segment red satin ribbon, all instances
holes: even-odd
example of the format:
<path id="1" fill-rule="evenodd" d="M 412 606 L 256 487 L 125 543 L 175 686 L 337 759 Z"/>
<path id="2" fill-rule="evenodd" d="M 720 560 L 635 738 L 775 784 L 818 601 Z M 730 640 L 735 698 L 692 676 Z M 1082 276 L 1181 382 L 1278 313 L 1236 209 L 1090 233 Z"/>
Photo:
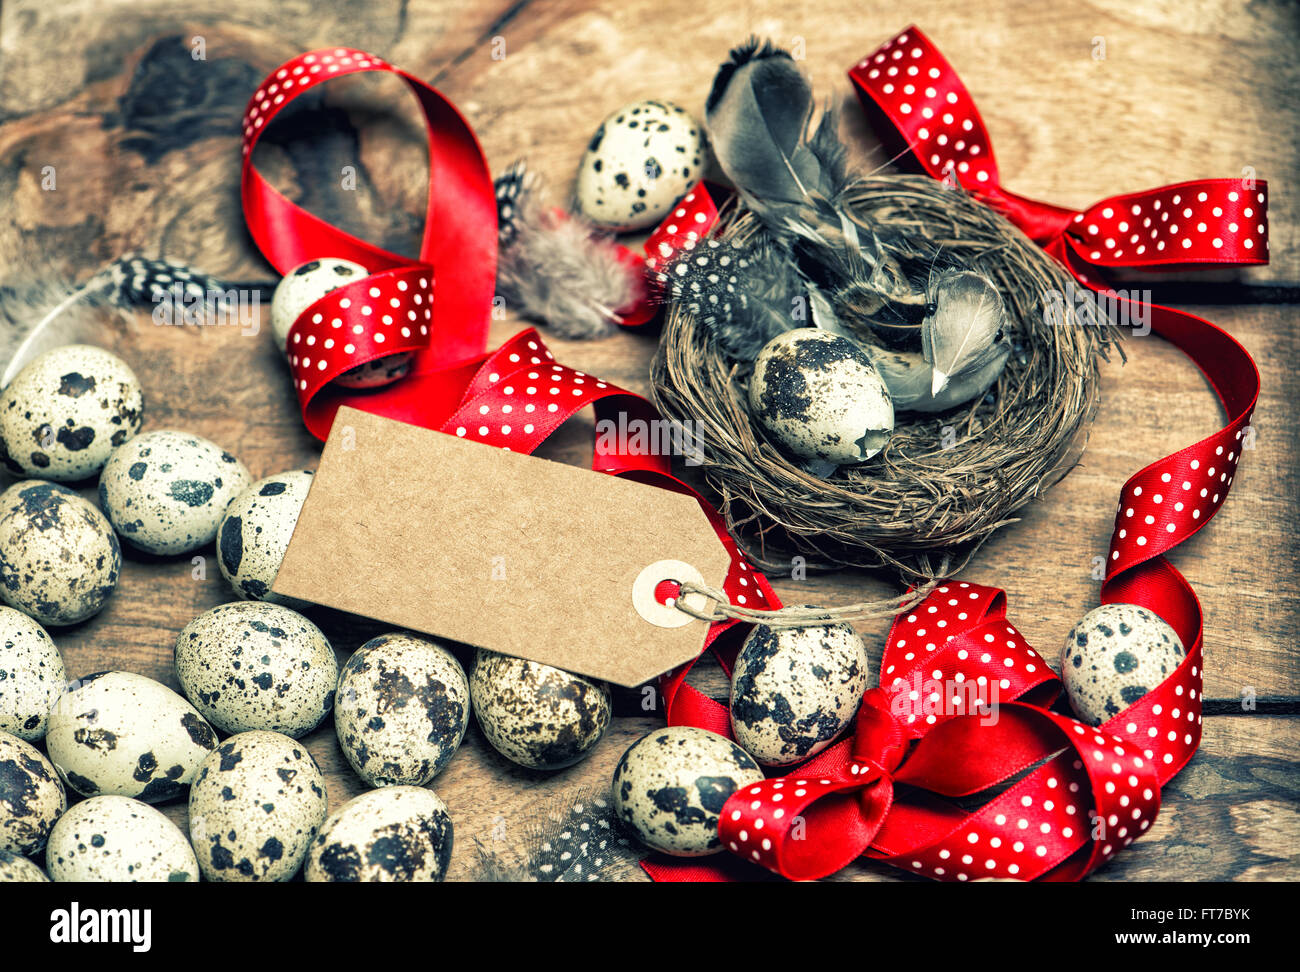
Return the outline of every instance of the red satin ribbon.
<path id="1" fill-rule="evenodd" d="M 719 829 L 724 844 L 733 853 L 791 879 L 821 878 L 863 855 L 942 881 L 990 877 L 1076 881 L 1146 832 L 1158 811 L 1160 787 L 1191 760 L 1201 735 L 1202 623 L 1200 604 L 1188 583 L 1163 555 L 1201 529 L 1225 502 L 1261 384 L 1255 364 L 1241 344 L 1208 321 L 1169 308 L 1149 306 L 1152 330 L 1185 352 L 1209 379 L 1229 418 L 1226 428 L 1135 473 L 1122 489 L 1100 600 L 1147 606 L 1173 626 L 1188 654 L 1173 674 L 1124 711 L 1096 729 L 1049 710 L 1060 683 L 1005 617 L 1004 595 L 995 589 L 949 580 L 890 628 L 879 687 L 866 693 L 854 733 L 791 773 L 738 791 L 724 805 Z M 1191 182 L 1105 200 L 1080 213 L 1027 199 L 1002 188 L 983 121 L 955 72 L 922 33 L 912 26 L 861 61 L 849 72 L 869 113 L 935 177 L 950 179 L 1003 213 L 1085 283 L 1097 285 L 1107 267 L 1156 268 L 1188 263 L 1266 263 L 1266 186 L 1225 179 Z M 732 880 L 735 866 L 655 858 L 644 866 L 655 880 Z M 729 735 L 726 707 L 708 700 L 679 711 L 689 723 Z M 1024 775 L 973 813 L 953 803 Z"/>
<path id="2" fill-rule="evenodd" d="M 471 129 L 449 101 L 423 81 L 364 51 L 333 47 L 300 55 L 273 71 L 252 95 L 244 119 L 242 200 L 249 231 L 267 259 L 282 273 L 308 260 L 329 257 L 349 259 L 369 268 L 371 275 L 334 290 L 303 311 L 289 332 L 290 367 L 308 430 L 325 439 L 339 406 L 345 405 L 520 452 L 533 453 L 549 435 L 586 406 L 620 430 L 662 420 L 647 400 L 609 383 L 557 363 L 535 329 L 524 330 L 493 352 L 486 352 L 489 318 L 495 287 L 497 226 L 494 193 L 486 162 Z M 293 99 L 330 77 L 361 72 L 388 72 L 401 78 L 416 96 L 429 136 L 429 187 L 425 229 L 418 259 L 411 259 L 376 248 L 306 212 L 276 191 L 252 165 L 253 150 L 265 126 Z M 670 459 L 624 435 L 611 443 L 598 436 L 592 469 L 696 496 L 732 560 L 723 586 L 731 600 L 780 607 L 766 579 L 746 564 L 717 512 L 692 489 L 672 476 Z M 409 376 L 380 389 L 361 391 L 338 387 L 333 380 L 354 366 L 401 351 L 415 354 Z M 710 625 L 706 647 L 732 626 L 732 621 Z"/>

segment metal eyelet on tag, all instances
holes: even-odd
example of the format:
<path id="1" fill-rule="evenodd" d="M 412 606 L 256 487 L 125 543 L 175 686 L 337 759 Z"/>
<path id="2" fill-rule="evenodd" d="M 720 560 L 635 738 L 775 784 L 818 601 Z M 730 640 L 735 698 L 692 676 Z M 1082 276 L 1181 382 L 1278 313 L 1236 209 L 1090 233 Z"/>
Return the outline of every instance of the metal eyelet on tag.
<path id="1" fill-rule="evenodd" d="M 659 602 L 654 595 L 657 587 L 663 580 L 701 585 L 705 583 L 701 573 L 689 564 L 675 560 L 660 560 L 647 566 L 639 573 L 632 586 L 632 602 L 639 615 L 651 624 L 664 628 L 678 628 L 697 619 L 671 605 Z M 688 605 L 699 611 L 704 611 L 708 603 L 707 597 L 699 592 L 686 595 Z"/>

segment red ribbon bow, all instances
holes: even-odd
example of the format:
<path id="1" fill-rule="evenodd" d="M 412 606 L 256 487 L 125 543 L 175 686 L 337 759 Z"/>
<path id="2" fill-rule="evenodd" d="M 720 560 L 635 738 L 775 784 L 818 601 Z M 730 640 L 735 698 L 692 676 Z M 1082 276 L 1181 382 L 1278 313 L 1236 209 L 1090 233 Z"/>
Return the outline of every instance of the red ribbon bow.
<path id="1" fill-rule="evenodd" d="M 250 100 L 244 117 L 242 200 L 249 231 L 270 263 L 283 274 L 307 260 L 330 257 L 349 259 L 368 267 L 372 275 L 332 291 L 303 311 L 289 331 L 290 367 L 307 428 L 320 439 L 326 437 L 338 408 L 343 405 L 530 454 L 552 433 L 586 406 L 621 430 L 642 422 L 662 421 L 650 403 L 633 393 L 557 363 L 535 329 L 524 330 L 492 353 L 485 352 L 495 283 L 497 227 L 494 191 L 485 160 L 471 129 L 451 103 L 423 81 L 366 52 L 342 47 L 313 51 L 287 61 L 264 80 Z M 273 118 L 296 98 L 328 78 L 360 72 L 388 72 L 401 78 L 415 95 L 429 133 L 429 188 L 425 229 L 418 259 L 409 259 L 365 243 L 305 211 L 276 191 L 252 165 L 254 145 Z M 595 470 L 696 496 L 732 560 L 723 588 L 733 600 L 781 606 L 765 578 L 746 565 L 717 512 L 693 490 L 672 476 L 670 459 L 621 434 L 613 444 L 598 437 L 592 465 Z M 384 388 L 362 391 L 338 387 L 332 380 L 353 367 L 390 354 L 409 351 L 415 355 L 409 375 Z M 710 646 L 734 622 L 713 623 L 705 643 Z"/>
<path id="2" fill-rule="evenodd" d="M 1159 787 L 1184 767 L 1199 745 L 1201 726 L 1202 620 L 1199 602 L 1187 581 L 1162 555 L 1200 530 L 1222 505 L 1230 488 L 1261 382 L 1247 350 L 1215 325 L 1191 315 L 1152 304 L 1151 329 L 1184 351 L 1206 375 L 1230 418 L 1226 428 L 1136 473 L 1122 489 L 1100 601 L 1146 606 L 1172 625 L 1186 649 L 1186 658 L 1167 680 L 1096 729 L 1049 711 L 1060 683 L 1005 618 L 1004 594 L 994 589 L 949 580 L 891 627 L 879 687 L 866 693 L 852 734 L 791 773 L 735 792 L 721 811 L 720 836 L 730 852 L 794 880 L 825 876 L 863 854 L 935 879 L 964 881 L 982 877 L 1076 881 L 1146 831 L 1159 809 Z M 1266 263 L 1266 185 L 1211 179 L 1110 198 L 1080 213 L 1021 197 L 1002 188 L 983 121 L 953 69 L 918 29 L 910 27 L 857 64 L 850 73 L 865 106 L 885 135 L 907 147 L 933 177 L 949 179 L 1003 213 L 1087 285 L 1101 268 L 1126 266 L 1152 268 L 1187 263 Z M 655 880 L 730 880 L 735 869 L 711 862 L 685 863 L 657 857 L 644 866 Z M 727 708 L 695 692 L 668 720 L 730 734 Z M 972 813 L 951 802 L 1002 784 L 1050 757 Z"/>

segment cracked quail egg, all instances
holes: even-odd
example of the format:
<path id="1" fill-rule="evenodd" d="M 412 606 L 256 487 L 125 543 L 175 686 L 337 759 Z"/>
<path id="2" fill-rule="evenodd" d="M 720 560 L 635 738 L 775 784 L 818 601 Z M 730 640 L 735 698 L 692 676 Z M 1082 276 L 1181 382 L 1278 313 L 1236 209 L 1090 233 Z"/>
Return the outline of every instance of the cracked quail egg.
<path id="1" fill-rule="evenodd" d="M 41 868 L 27 858 L 7 850 L 0 850 L 0 884 L 11 883 L 41 883 L 48 882 L 49 878 Z"/>
<path id="2" fill-rule="evenodd" d="M 579 166 L 576 191 L 577 210 L 588 220 L 603 228 L 625 231 L 648 228 L 659 222 L 702 175 L 705 147 L 700 125 L 681 107 L 666 101 L 650 100 L 628 104 L 606 117 L 592 138 Z"/>
<path id="3" fill-rule="evenodd" d="M 65 487 L 31 479 L 13 485 L 0 496 L 0 598 L 45 625 L 70 625 L 99 613 L 117 584 L 121 563 L 120 545 L 109 522 L 94 505 Z"/>
<path id="4" fill-rule="evenodd" d="M 570 766 L 585 757 L 599 741 L 611 722 L 611 696 L 605 685 L 541 663 L 478 649 L 470 681 L 474 713 L 486 738 L 503 756 L 525 767 L 549 771 Z"/>
<path id="5" fill-rule="evenodd" d="M 117 532 L 130 544 L 151 554 L 172 555 L 191 551 L 212 541 L 227 505 L 251 480 L 247 469 L 236 457 L 205 438 L 173 430 L 158 430 L 136 437 L 114 451 L 105 466 L 99 482 L 100 503 Z"/>
<path id="6" fill-rule="evenodd" d="M 66 794 L 55 768 L 34 746 L 8 733 L 0 732 L 0 850 L 23 855 L 37 854 L 45 847 L 53 825 L 67 807 Z"/>
<path id="7" fill-rule="evenodd" d="M 300 743 L 280 733 L 252 731 L 230 736 L 200 766 L 189 792 L 189 832 L 204 877 L 211 881 L 289 881 L 296 872 L 326 816 L 327 804 L 324 780 L 313 758 Z"/>
<path id="8" fill-rule="evenodd" d="M 764 780 L 763 772 L 748 753 L 723 736 L 698 728 L 680 726 L 654 730 L 633 744 L 624 754 L 613 773 L 613 802 L 618 816 L 648 847 L 671 855 L 688 857 L 709 855 L 723 850 L 718 832 L 719 816 L 728 798 L 739 788 Z"/>
<path id="9" fill-rule="evenodd" d="M 738 743 L 760 763 L 776 767 L 795 764 L 825 749 L 852 721 L 870 681 L 869 665 L 865 647 L 850 625 L 839 624 L 777 629 L 755 624 L 741 647 L 733 671 L 730 705 L 732 731 Z"/>
<path id="10" fill-rule="evenodd" d="M 125 670 L 91 674 L 72 683 L 51 712 L 46 742 L 51 761 L 74 790 L 86 796 L 115 795 L 134 797 L 151 804 L 176 798 L 190 782 L 201 761 L 218 744 L 214 730 L 186 700 L 161 683 Z"/>
<path id="11" fill-rule="evenodd" d="M 344 285 L 369 276 L 369 271 L 358 263 L 337 258 L 310 260 L 295 268 L 283 277 L 273 293 L 271 310 L 272 332 L 278 348 L 287 355 L 291 328 L 302 312 L 327 294 Z M 334 384 L 352 388 L 367 388 L 387 385 L 409 373 L 412 356 L 411 352 L 401 352 L 372 360 L 349 370 L 334 380 Z"/>
<path id="12" fill-rule="evenodd" d="M 353 769 L 372 787 L 399 784 L 422 785 L 441 772 L 460 745 L 467 727 L 470 707 L 470 689 L 460 663 L 449 651 L 426 639 L 403 633 L 388 633 L 365 642 L 342 666 L 336 699 L 335 726 L 340 745 Z"/>
<path id="13" fill-rule="evenodd" d="M 1174 672 L 1184 659 L 1184 647 L 1173 628 L 1152 611 L 1134 604 L 1113 603 L 1099 606 L 1087 614 L 1067 635 L 1061 661 L 1061 672 L 1071 706 L 1083 722 L 1099 725 L 1130 706 Z"/>
<path id="14" fill-rule="evenodd" d="M 226 508 L 218 530 L 217 543 L 220 569 L 238 596 L 296 607 L 303 602 L 274 593 L 271 589 L 293 533 L 303 504 L 311 485 L 313 473 L 307 470 L 297 470 L 269 476 L 245 488 Z"/>
<path id="15" fill-rule="evenodd" d="M 328 817 L 308 854 L 303 871 L 308 882 L 438 882 L 444 878 L 452 852 L 454 827 L 445 803 L 431 790 L 410 786 L 394 786 L 369 791 L 349 801 Z"/>
<path id="16" fill-rule="evenodd" d="M 158 810 L 138 800 L 119 795 L 104 795 L 90 798 L 73 805 L 56 824 L 50 838 L 46 858 L 51 878 L 56 882 L 198 882 L 199 870 L 193 849 L 181 830 Z"/>
<path id="17" fill-rule="evenodd" d="M 27 364 L 0 394 L 0 452 L 13 473 L 63 482 L 86 480 L 99 472 L 113 449 L 138 433 L 143 417 L 143 397 L 140 383 L 129 367 L 118 357 L 100 348 L 87 345 L 67 345 L 44 352 Z"/>
<path id="18" fill-rule="evenodd" d="M 9 607 L 0 607 L 0 731 L 8 732 L 32 743 L 44 737 L 50 711 L 64 689 L 67 678 L 64 662 L 55 644 L 41 625 L 27 615 Z"/>
<path id="19" fill-rule="evenodd" d="M 297 738 L 315 729 L 333 708 L 339 668 L 332 646 L 317 626 L 300 614 L 284 606 L 258 601 L 239 601 L 216 606 L 190 622 L 178 636 L 175 648 L 176 671 L 185 694 L 208 720 L 224 732 L 236 733 L 257 729 L 279 732 Z"/>
<path id="20" fill-rule="evenodd" d="M 894 410 L 888 390 L 865 351 L 847 338 L 816 328 L 796 328 L 775 337 L 764 346 L 756 357 L 748 391 L 751 412 L 761 425 L 794 455 L 842 465 L 858 463 L 875 456 L 884 446 L 894 426 Z"/>

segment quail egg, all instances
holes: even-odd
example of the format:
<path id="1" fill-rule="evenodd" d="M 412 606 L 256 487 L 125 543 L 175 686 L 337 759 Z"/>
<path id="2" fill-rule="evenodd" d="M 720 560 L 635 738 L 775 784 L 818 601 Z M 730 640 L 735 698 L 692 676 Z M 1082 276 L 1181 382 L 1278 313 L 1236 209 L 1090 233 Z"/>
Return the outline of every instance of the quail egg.
<path id="1" fill-rule="evenodd" d="M 576 191 L 577 208 L 584 217 L 603 228 L 624 231 L 648 228 L 659 222 L 702 176 L 705 148 L 700 126 L 684 109 L 667 101 L 648 100 L 627 105 L 608 116 L 593 136 L 580 163 Z"/>
<path id="2" fill-rule="evenodd" d="M 8 607 L 0 607 L 0 731 L 8 732 L 31 743 L 44 737 L 50 710 L 64 689 L 67 678 L 63 660 L 56 646 L 41 625 L 27 615 Z"/>
<path id="3" fill-rule="evenodd" d="M 11 883 L 41 883 L 48 882 L 49 878 L 41 868 L 25 857 L 6 850 L 0 850 L 0 884 Z"/>
<path id="4" fill-rule="evenodd" d="M 120 545 L 107 519 L 95 506 L 74 492 L 56 484 L 31 480 L 12 485 L 0 498 L 0 598 L 45 625 L 71 625 L 94 615 L 102 609 L 118 582 L 121 562 Z"/>
<path id="5" fill-rule="evenodd" d="M 240 460 L 205 438 L 173 430 L 159 430 L 136 437 L 114 451 L 103 470 L 99 485 L 100 504 L 118 533 L 133 546 L 152 554 L 173 555 L 190 551 L 213 541 L 225 507 L 250 481 L 249 473 Z"/>
<path id="6" fill-rule="evenodd" d="M 271 311 L 273 336 L 279 349 L 287 354 L 290 330 L 302 312 L 327 294 L 344 285 L 369 276 L 369 271 L 359 264 L 338 258 L 330 258 L 309 261 L 295 268 L 283 277 L 273 293 Z M 409 351 L 382 357 L 352 368 L 334 380 L 334 384 L 354 388 L 367 388 L 385 385 L 405 376 L 409 372 L 412 356 Z"/>
<path id="7" fill-rule="evenodd" d="M 650 848 L 676 856 L 690 857 L 710 855 L 723 849 L 718 832 L 719 816 L 728 798 L 739 788 L 764 780 L 763 772 L 749 754 L 725 737 L 695 727 L 669 727 L 648 733 L 629 748 L 618 763 L 613 776 L 613 795 L 615 810 L 622 821 Z"/>
<path id="8" fill-rule="evenodd" d="M 271 588 L 295 528 L 298 517 L 312 481 L 313 473 L 307 469 L 273 475 L 247 486 L 227 507 L 220 524 L 217 537 L 220 569 L 238 596 L 296 607 L 303 603 L 272 592 Z"/>
<path id="9" fill-rule="evenodd" d="M 522 766 L 543 770 L 561 769 L 582 760 L 595 746 L 609 726 L 612 710 L 609 690 L 602 684 L 541 663 L 478 649 L 470 681 L 470 689 L 475 715 L 486 738 L 503 755 Z"/>
<path id="10" fill-rule="evenodd" d="M 46 742 L 51 761 L 74 790 L 84 795 L 122 795 L 153 803 L 173 799 L 191 782 L 199 764 L 218 743 L 215 732 L 187 701 L 161 683 L 131 672 L 112 671 L 87 676 L 72 683 L 51 712 Z"/>
<path id="11" fill-rule="evenodd" d="M 138 379 L 122 359 L 100 348 L 87 345 L 65 345 L 43 353 L 27 364 L 0 394 L 0 449 L 9 468 L 16 474 L 63 482 L 85 480 L 97 474 L 113 449 L 138 433 L 143 418 L 143 395 Z"/>
<path id="12" fill-rule="evenodd" d="M 394 786 L 369 791 L 349 801 L 328 817 L 308 854 L 303 871 L 308 882 L 437 882 L 444 878 L 452 852 L 454 827 L 445 803 L 431 790 L 409 786 Z"/>
<path id="13" fill-rule="evenodd" d="M 56 882 L 198 882 L 199 868 L 194 852 L 182 831 L 157 809 L 136 799 L 117 795 L 91 797 L 73 805 L 55 826 L 50 838 L 46 859 L 51 878 Z"/>
<path id="14" fill-rule="evenodd" d="M 279 732 L 251 731 L 229 737 L 200 766 L 189 792 L 189 832 L 204 877 L 211 881 L 285 881 L 294 876 L 326 816 L 327 803 L 324 780 L 314 760 L 301 744 Z"/>
<path id="15" fill-rule="evenodd" d="M 1152 611 L 1134 604 L 1113 603 L 1103 605 L 1091 611 L 1074 627 L 1066 638 L 1061 661 L 1061 672 L 1071 706 L 1082 721 L 1098 726 L 1127 708 L 1166 679 L 1184 661 L 1184 647 L 1173 628 Z"/>
<path id="16" fill-rule="evenodd" d="M 884 446 L 894 426 L 894 410 L 888 390 L 866 353 L 850 339 L 816 328 L 799 328 L 780 334 L 765 345 L 756 357 L 748 391 L 751 413 L 765 429 L 795 456 L 843 465 L 862 462 L 876 455 Z"/>
<path id="17" fill-rule="evenodd" d="M 38 854 L 45 846 L 52 827 L 67 807 L 65 790 L 53 765 L 32 745 L 8 733 L 0 732 L 0 850 L 22 855 Z"/>
<path id="18" fill-rule="evenodd" d="M 258 729 L 279 732 L 297 738 L 313 730 L 332 710 L 339 671 L 334 651 L 322 632 L 309 619 L 286 607 L 256 600 L 222 604 L 193 619 L 181 632 L 175 646 L 176 671 L 185 694 L 212 724 L 228 734 Z"/>
<path id="19" fill-rule="evenodd" d="M 470 690 L 460 663 L 449 651 L 428 640 L 410 634 L 390 633 L 371 639 L 354 652 L 341 669 L 335 713 L 335 727 L 342 750 L 355 771 L 371 786 L 423 785 L 443 770 L 461 743 L 469 720 Z"/>
<path id="20" fill-rule="evenodd" d="M 778 629 L 756 624 L 744 641 L 733 670 L 730 705 L 732 731 L 737 742 L 761 764 L 788 767 L 824 750 L 851 722 L 868 686 L 870 671 L 865 646 L 849 624 L 840 624 Z"/>

